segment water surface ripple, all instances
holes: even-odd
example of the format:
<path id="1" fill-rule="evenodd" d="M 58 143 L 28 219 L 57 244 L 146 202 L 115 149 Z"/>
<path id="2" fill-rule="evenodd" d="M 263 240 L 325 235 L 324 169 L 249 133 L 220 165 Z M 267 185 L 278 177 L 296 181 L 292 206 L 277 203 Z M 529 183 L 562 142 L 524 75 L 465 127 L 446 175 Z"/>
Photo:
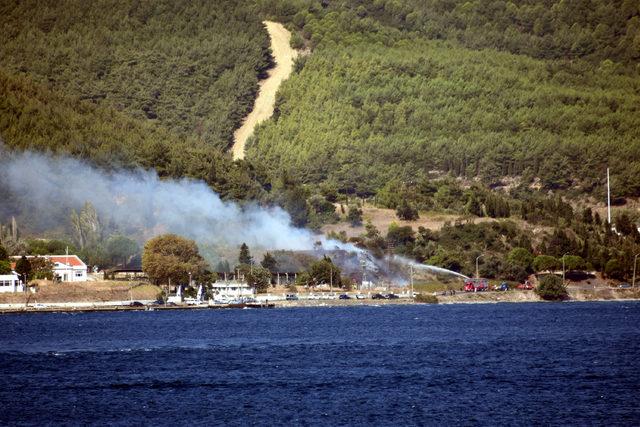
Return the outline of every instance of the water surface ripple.
<path id="1" fill-rule="evenodd" d="M 532 424 L 577 425 L 638 425 L 640 418 L 638 406 L 640 379 L 640 302 L 613 302 L 609 303 L 513 304 L 323 308 L 11 315 L 0 317 L 0 424 L 43 424 L 190 425 L 194 424 L 255 425 L 528 425 Z"/>

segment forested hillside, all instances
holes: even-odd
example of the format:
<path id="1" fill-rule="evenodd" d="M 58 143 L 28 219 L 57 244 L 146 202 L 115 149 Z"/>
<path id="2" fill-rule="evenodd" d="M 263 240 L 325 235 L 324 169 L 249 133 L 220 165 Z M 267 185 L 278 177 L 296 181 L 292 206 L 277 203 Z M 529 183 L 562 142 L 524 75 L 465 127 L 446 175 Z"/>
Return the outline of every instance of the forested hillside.
<path id="1" fill-rule="evenodd" d="M 35 83 L 23 76 L 11 76 L 0 69 L 0 135 L 5 145 L 15 149 L 29 149 L 47 152 L 63 153 L 87 160 L 107 169 L 115 167 L 155 169 L 161 176 L 176 177 L 186 176 L 205 180 L 224 197 L 238 199 L 259 197 L 261 190 L 251 171 L 251 166 L 245 162 L 231 163 L 227 156 L 202 140 L 194 137 L 186 138 L 142 120 L 134 119 L 109 107 L 86 102 L 74 97 L 68 97 Z"/>
<path id="2" fill-rule="evenodd" d="M 417 31 L 431 39 L 454 39 L 471 48 L 494 48 L 545 59 L 562 59 L 585 58 L 596 61 L 608 59 L 635 67 L 640 56 L 640 4 L 635 0 L 494 0 L 490 1 L 442 0 L 381 0 L 373 1 L 347 0 L 347 4 L 360 17 L 373 17 L 387 24 L 400 29 Z"/>
<path id="3" fill-rule="evenodd" d="M 616 192 L 620 195 L 640 195 L 640 146 L 637 142 L 640 132 L 638 109 L 640 97 L 640 73 L 607 59 L 599 62 L 582 59 L 539 59 L 497 51 L 505 47 L 497 43 L 487 43 L 491 48 L 476 50 L 459 45 L 455 40 L 442 42 L 428 40 L 429 32 L 401 30 L 391 6 L 382 7 L 384 2 L 360 2 L 362 6 L 339 11 L 311 9 L 291 17 L 292 23 L 316 46 L 312 56 L 298 64 L 299 73 L 286 82 L 280 94 L 277 119 L 266 124 L 259 130 L 250 150 L 250 157 L 264 160 L 270 169 L 287 164 L 296 176 L 308 183 L 330 181 L 342 191 L 371 195 L 392 178 L 408 181 L 424 177 L 431 169 L 471 178 L 478 177 L 491 184 L 504 176 L 524 175 L 528 181 L 539 176 L 545 189 L 565 189 L 575 184 L 587 191 L 601 181 L 606 164 L 613 168 Z M 631 7 L 632 18 L 621 21 L 632 30 L 637 11 Z M 603 48 L 597 51 L 604 57 L 615 56 Z M 527 3 L 522 1 L 521 11 L 525 11 Z M 620 44 L 624 38 L 618 32 Z"/>
<path id="4" fill-rule="evenodd" d="M 640 251 L 638 210 L 615 209 L 616 232 L 602 219 L 589 196 L 602 201 L 605 169 L 611 167 L 613 196 L 640 196 L 640 6 L 636 0 L 525 0 L 503 1 L 424 0 L 251 0 L 235 1 L 139 0 L 60 1 L 10 0 L 0 4 L 0 136 L 6 147 L 71 154 L 108 169 L 117 167 L 155 169 L 164 177 L 191 177 L 203 179 L 224 198 L 280 205 L 290 213 L 293 224 L 318 229 L 330 222 L 366 223 L 354 194 L 367 198 L 377 207 L 394 209 L 400 222 L 430 213 L 456 215 L 461 219 L 437 232 L 390 223 L 388 230 L 375 230 L 365 223 L 366 233 L 351 240 L 379 254 L 390 251 L 469 273 L 479 252 L 486 251 L 486 275 L 519 279 L 534 268 L 502 261 L 510 250 L 556 259 L 568 253 L 581 257 L 582 266 L 620 279 L 629 278 L 634 253 Z M 285 23 L 293 33 L 292 45 L 306 51 L 297 61 L 294 74 L 279 91 L 274 117 L 258 127 L 248 146 L 246 161 L 232 161 L 228 152 L 233 132 L 254 103 L 258 82 L 271 64 L 268 35 L 260 22 L 266 18 Z M 0 184 L 0 196 L 28 231 L 30 213 L 23 209 L 19 195 L 5 195 Z M 471 224 L 476 217 L 507 218 L 499 223 Z M 92 249 L 99 255 L 103 241 Z"/>
<path id="5" fill-rule="evenodd" d="M 601 181 L 606 165 L 612 166 L 618 177 L 629 181 L 624 193 L 640 195 L 640 185 L 636 171 L 640 169 L 640 144 L 636 143 L 640 132 L 640 79 L 615 73 L 605 67 L 588 70 L 569 64 L 551 63 L 494 51 L 473 51 L 439 42 L 414 39 L 398 41 L 387 47 L 367 42 L 330 44 L 330 48 L 319 48 L 306 62 L 303 69 L 286 83 L 281 92 L 278 118 L 260 129 L 250 151 L 251 158 L 259 158 L 274 169 L 286 164 L 305 182 L 334 181 L 340 190 L 371 195 L 392 178 L 410 181 L 427 176 L 430 170 L 450 171 L 454 174 L 482 178 L 490 184 L 507 175 L 540 176 L 544 188 L 566 188 L 573 183 L 581 183 L 588 188 Z"/>
<path id="6" fill-rule="evenodd" d="M 134 118 L 156 122 L 177 135 L 198 137 L 217 148 L 226 149 L 232 141 L 232 133 L 252 106 L 259 78 L 270 65 L 269 38 L 250 2 L 222 1 L 88 1 L 72 0 L 42 2 L 36 0 L 20 1 L 9 0 L 0 4 L 0 65 L 10 74 L 25 74 L 35 81 L 64 94 L 115 108 Z"/>

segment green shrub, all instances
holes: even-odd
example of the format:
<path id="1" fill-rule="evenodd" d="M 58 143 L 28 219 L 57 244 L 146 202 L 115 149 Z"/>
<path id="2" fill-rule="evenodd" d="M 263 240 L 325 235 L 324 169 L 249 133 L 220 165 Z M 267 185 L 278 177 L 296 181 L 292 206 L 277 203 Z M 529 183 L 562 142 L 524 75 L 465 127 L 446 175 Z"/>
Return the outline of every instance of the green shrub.
<path id="1" fill-rule="evenodd" d="M 419 294 L 414 298 L 415 302 L 421 303 L 436 304 L 438 303 L 438 299 L 435 295 L 427 294 Z"/>
<path id="2" fill-rule="evenodd" d="M 557 301 L 564 300 L 568 298 L 568 294 L 563 282 L 561 278 L 557 276 L 553 275 L 545 275 L 541 280 L 535 291 L 542 299 L 546 300 Z"/>

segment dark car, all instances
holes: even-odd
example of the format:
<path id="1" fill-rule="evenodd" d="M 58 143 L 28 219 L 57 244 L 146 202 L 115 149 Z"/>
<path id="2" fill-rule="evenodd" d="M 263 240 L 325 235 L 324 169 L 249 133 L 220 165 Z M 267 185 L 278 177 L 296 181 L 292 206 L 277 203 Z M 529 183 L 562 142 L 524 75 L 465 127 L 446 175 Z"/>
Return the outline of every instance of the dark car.
<path id="1" fill-rule="evenodd" d="M 386 299 L 399 299 L 399 296 L 395 294 L 391 293 L 390 293 L 385 296 Z"/>
<path id="2" fill-rule="evenodd" d="M 340 296 L 339 294 L 339 299 L 344 300 L 351 299 L 351 297 L 347 294 L 341 294 Z"/>
<path id="3" fill-rule="evenodd" d="M 133 301 L 128 305 L 131 307 L 144 307 L 144 304 L 138 301 Z"/>
<path id="4" fill-rule="evenodd" d="M 633 287 L 628 283 L 622 283 L 618 285 L 618 288 L 627 289 Z"/>
<path id="5" fill-rule="evenodd" d="M 498 291 L 508 291 L 509 289 L 508 283 L 504 282 L 503 282 L 499 285 L 501 286 L 496 286 L 495 290 Z"/>
<path id="6" fill-rule="evenodd" d="M 371 296 L 372 299 L 386 299 L 386 296 L 382 294 L 378 293 Z"/>

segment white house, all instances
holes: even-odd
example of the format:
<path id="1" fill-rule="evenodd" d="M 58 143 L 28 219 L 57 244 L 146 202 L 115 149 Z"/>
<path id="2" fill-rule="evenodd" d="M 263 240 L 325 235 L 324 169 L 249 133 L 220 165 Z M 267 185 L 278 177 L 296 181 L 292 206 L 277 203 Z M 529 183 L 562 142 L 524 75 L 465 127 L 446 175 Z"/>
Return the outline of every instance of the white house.
<path id="1" fill-rule="evenodd" d="M 80 282 L 87 281 L 87 266 L 77 255 L 48 255 L 46 256 L 54 265 L 53 271 L 55 277 L 58 277 L 63 282 Z"/>
<path id="2" fill-rule="evenodd" d="M 219 303 L 226 303 L 241 300 L 245 298 L 251 298 L 255 297 L 255 290 L 245 282 L 237 281 L 216 281 L 211 286 L 214 302 Z"/>
<path id="3" fill-rule="evenodd" d="M 10 274 L 4 275 L 0 275 L 0 293 L 8 293 L 23 292 L 24 288 L 21 282 L 17 273 L 13 272 Z"/>
<path id="4" fill-rule="evenodd" d="M 76 255 L 44 255 L 41 257 L 53 262 L 53 271 L 54 277 L 63 282 L 80 282 L 87 281 L 87 265 Z M 16 261 L 22 257 L 19 256 L 14 256 L 12 258 Z M 35 256 L 28 256 L 25 258 L 30 259 L 35 258 Z"/>

